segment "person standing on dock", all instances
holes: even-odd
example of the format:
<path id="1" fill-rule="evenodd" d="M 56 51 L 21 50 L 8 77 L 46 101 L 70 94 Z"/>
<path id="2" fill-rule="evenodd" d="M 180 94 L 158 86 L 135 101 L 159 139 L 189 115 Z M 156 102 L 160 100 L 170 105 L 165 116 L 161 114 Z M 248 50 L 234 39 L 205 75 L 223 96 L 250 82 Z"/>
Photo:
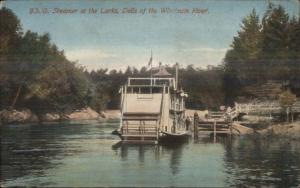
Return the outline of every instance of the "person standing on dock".
<path id="1" fill-rule="evenodd" d="M 186 129 L 188 132 L 191 122 L 191 120 L 189 116 L 188 116 L 185 121 Z"/>

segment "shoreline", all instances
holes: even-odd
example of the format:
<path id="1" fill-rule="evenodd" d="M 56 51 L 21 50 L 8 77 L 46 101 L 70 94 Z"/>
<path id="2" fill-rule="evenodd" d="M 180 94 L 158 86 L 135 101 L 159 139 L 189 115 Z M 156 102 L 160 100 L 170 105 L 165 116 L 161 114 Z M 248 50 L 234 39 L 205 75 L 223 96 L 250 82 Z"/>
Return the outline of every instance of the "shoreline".
<path id="1" fill-rule="evenodd" d="M 292 122 L 288 122 L 274 123 L 265 120 L 264 123 L 268 123 L 260 127 L 254 126 L 253 127 L 249 126 L 242 125 L 242 122 L 234 121 L 232 125 L 233 130 L 232 134 L 234 135 L 241 136 L 258 136 L 261 138 L 280 138 L 285 139 L 300 140 L 300 120 Z M 208 112 L 207 110 L 200 111 L 200 110 L 187 109 L 186 112 L 186 116 L 189 117 L 193 117 L 196 111 L 200 119 L 205 119 L 205 115 L 209 113 Z M 256 117 L 258 121 L 254 123 L 257 124 L 261 124 L 260 119 L 261 120 L 259 116 Z"/>
<path id="2" fill-rule="evenodd" d="M 120 118 L 120 110 L 112 109 L 104 110 L 99 113 L 93 110 L 89 107 L 71 112 L 73 113 L 65 114 L 60 115 L 56 113 L 46 113 L 39 117 L 28 109 L 24 109 L 19 111 L 15 110 L 4 110 L 0 111 L 0 125 L 2 126 L 12 124 L 40 123 L 57 122 L 72 121 L 91 120 L 102 121 L 115 120 Z M 242 126 L 240 122 L 233 122 L 232 126 L 233 130 L 233 135 L 242 136 L 247 135 L 252 136 L 254 135 L 263 138 L 275 137 L 278 138 L 286 138 L 300 140 L 300 121 L 294 121 L 296 122 L 282 123 L 275 123 L 271 124 L 266 127 L 259 129 L 256 127 Z M 197 112 L 200 118 L 204 118 L 208 111 L 206 110 L 202 111 L 198 110 L 186 109 L 186 117 L 193 117 L 194 113 Z"/>
<path id="3" fill-rule="evenodd" d="M 16 110 L 17 109 L 8 110 L 4 110 L 0 111 L 0 125 L 16 124 L 37 123 L 58 122 L 62 121 L 85 120 L 92 120 L 105 121 L 113 119 L 118 119 L 120 116 L 120 111 L 118 110 L 111 109 L 102 111 L 99 113 L 88 107 L 82 109 L 73 111 L 74 112 L 64 114 L 52 113 L 47 113 L 40 115 L 39 116 L 28 109 Z"/>
<path id="4" fill-rule="evenodd" d="M 296 122 L 283 123 L 272 125 L 264 129 L 254 131 L 257 133 L 263 138 L 275 137 L 280 138 L 287 138 L 295 140 L 300 140 L 300 121 L 294 121 Z"/>

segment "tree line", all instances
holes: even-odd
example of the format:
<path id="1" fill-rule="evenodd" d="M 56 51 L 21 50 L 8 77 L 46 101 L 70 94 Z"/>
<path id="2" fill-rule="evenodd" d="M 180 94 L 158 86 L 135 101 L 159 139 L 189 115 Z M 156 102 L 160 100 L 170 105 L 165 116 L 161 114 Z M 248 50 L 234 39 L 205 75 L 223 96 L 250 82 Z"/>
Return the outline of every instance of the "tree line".
<path id="1" fill-rule="evenodd" d="M 20 21 L 10 9 L 2 8 L 0 11 L 0 65 L 0 109 L 12 108 L 29 108 L 38 113 L 52 112 L 53 111 L 61 113 L 86 106 L 88 101 L 89 83 L 82 67 L 77 66 L 74 62 L 70 62 L 65 56 L 63 50 L 59 50 L 57 46 L 51 42 L 49 34 L 38 35 L 38 33 L 30 31 L 23 32 Z"/>
<path id="2" fill-rule="evenodd" d="M 294 93 L 300 96 L 300 19 L 295 17 L 290 17 L 283 7 L 270 4 L 262 18 L 259 17 L 255 10 L 254 10 L 242 20 L 241 27 L 237 34 L 233 39 L 230 50 L 228 50 L 225 56 L 224 62 L 224 87 L 225 97 L 228 102 L 232 102 L 239 96 L 246 95 L 244 88 L 252 84 L 261 84 L 269 80 L 275 80 L 289 83 L 288 84 L 288 88 Z"/>
<path id="3" fill-rule="evenodd" d="M 46 33 L 42 35 L 31 31 L 23 32 L 20 21 L 10 9 L 2 8 L 0 13 L 0 109 L 28 108 L 38 114 L 49 112 L 65 113 L 88 106 L 97 111 L 101 111 L 108 108 L 118 108 L 120 100 L 119 91 L 120 86 L 124 84 L 128 76 L 150 76 L 150 70 L 146 67 L 139 68 L 129 67 L 124 71 L 103 69 L 88 71 L 83 67 L 67 59 L 63 51 L 51 42 L 50 35 Z M 186 104 L 188 108 L 196 108 L 201 109 L 216 108 L 224 104 L 229 105 L 240 96 L 245 94 L 243 88 L 252 84 L 259 84 L 268 80 L 274 80 L 289 81 L 292 92 L 300 96 L 300 65 L 299 61 L 300 51 L 300 20 L 293 17 L 291 19 L 282 7 L 271 4 L 261 20 L 254 10 L 242 20 L 241 28 L 233 40 L 231 47 L 227 52 L 223 64 L 203 69 L 189 65 L 179 69 L 179 84 L 189 95 Z M 166 66 L 167 70 L 174 75 L 175 66 Z"/>

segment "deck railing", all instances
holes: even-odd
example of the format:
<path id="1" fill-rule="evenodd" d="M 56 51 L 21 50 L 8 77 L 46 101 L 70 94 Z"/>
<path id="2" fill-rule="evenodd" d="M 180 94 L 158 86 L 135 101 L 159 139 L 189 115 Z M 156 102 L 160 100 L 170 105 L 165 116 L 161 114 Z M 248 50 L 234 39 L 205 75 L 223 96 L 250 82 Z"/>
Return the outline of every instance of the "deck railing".
<path id="1" fill-rule="evenodd" d="M 150 78 L 135 78 L 129 77 L 128 80 L 128 86 L 161 86 L 165 85 L 167 86 L 176 87 L 175 84 L 175 79 L 173 78 L 158 78 L 154 77 Z"/>
<path id="2" fill-rule="evenodd" d="M 175 111 L 180 111 L 184 110 L 184 104 L 182 102 L 178 102 L 172 101 L 170 104 L 170 109 L 174 110 Z"/>

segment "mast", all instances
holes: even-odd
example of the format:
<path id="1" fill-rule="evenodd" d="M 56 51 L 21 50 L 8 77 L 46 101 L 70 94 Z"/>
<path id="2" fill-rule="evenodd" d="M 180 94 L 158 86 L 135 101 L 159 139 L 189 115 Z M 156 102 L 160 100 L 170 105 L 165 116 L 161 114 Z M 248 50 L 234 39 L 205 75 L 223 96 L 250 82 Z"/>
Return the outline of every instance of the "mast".
<path id="1" fill-rule="evenodd" d="M 150 68 L 150 76 L 151 80 L 150 78 L 151 82 L 151 86 L 153 85 L 152 81 L 153 83 L 152 78 L 152 62 L 153 58 L 152 53 L 152 49 L 151 51 L 151 57 L 149 63 L 151 67 Z M 152 90 L 152 87 L 151 88 Z"/>
<path id="2" fill-rule="evenodd" d="M 175 83 L 176 81 L 175 85 L 177 91 L 178 85 L 178 64 L 176 61 L 175 70 Z"/>

